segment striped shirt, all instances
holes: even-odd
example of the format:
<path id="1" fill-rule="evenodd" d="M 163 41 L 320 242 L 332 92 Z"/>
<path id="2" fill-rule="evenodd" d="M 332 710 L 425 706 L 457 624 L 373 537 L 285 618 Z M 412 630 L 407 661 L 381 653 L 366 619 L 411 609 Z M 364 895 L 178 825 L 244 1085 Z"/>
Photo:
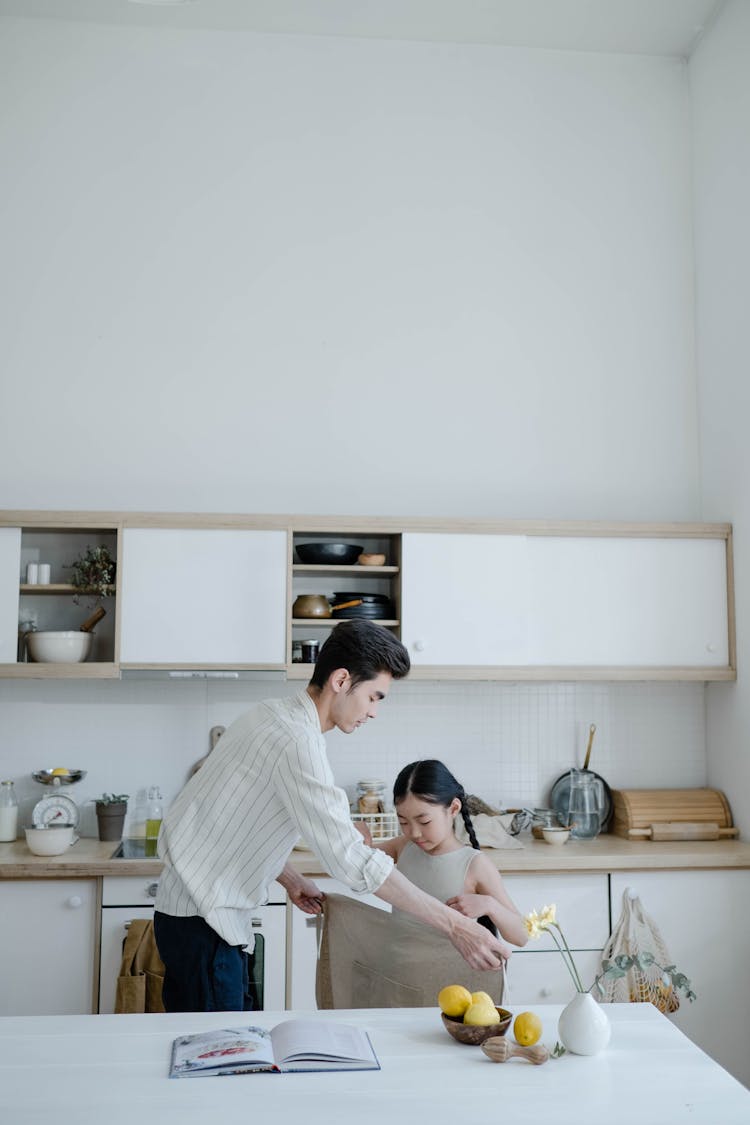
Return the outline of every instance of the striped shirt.
<path id="1" fill-rule="evenodd" d="M 158 911 L 175 916 L 201 916 L 230 945 L 252 948 L 252 909 L 267 902 L 269 886 L 281 872 L 298 838 L 304 837 L 328 873 L 359 893 L 372 893 L 383 884 L 394 864 L 384 852 L 370 848 L 352 823 L 347 795 L 335 785 L 315 704 L 306 691 L 296 696 L 260 703 L 230 725 L 207 760 L 179 794 L 164 818 L 157 847 L 164 864 L 155 904 Z"/>

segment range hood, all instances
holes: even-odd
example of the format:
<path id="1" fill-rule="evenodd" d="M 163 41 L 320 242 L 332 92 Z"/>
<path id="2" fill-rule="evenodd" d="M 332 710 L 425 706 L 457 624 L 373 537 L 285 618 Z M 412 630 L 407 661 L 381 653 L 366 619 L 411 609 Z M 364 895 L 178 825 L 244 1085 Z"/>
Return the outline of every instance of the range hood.
<path id="1" fill-rule="evenodd" d="M 124 680 L 146 680 L 199 681 L 238 681 L 242 680 L 273 681 L 286 681 L 286 669 L 214 669 L 120 668 L 120 678 Z"/>

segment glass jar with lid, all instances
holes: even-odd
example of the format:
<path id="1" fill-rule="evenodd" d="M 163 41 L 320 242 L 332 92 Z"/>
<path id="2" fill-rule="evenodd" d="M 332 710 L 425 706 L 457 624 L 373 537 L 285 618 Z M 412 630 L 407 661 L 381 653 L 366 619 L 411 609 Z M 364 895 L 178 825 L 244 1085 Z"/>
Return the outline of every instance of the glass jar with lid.
<path id="1" fill-rule="evenodd" d="M 385 813 L 387 800 L 385 783 L 378 779 L 364 779 L 357 782 L 355 803 L 358 812 L 368 814 Z"/>

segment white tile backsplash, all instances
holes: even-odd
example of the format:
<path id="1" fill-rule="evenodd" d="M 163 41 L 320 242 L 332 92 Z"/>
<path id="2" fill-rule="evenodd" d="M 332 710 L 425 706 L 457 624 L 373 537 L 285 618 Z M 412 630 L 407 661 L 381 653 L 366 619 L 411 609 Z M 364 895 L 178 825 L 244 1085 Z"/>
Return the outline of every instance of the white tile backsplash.
<path id="1" fill-rule="evenodd" d="M 705 686 L 699 683 L 571 683 L 407 682 L 395 683 L 376 720 L 349 736 L 334 730 L 327 736 L 330 758 L 337 781 L 351 792 L 360 776 L 381 777 L 388 786 L 406 763 L 424 757 L 442 758 L 468 790 L 496 805 L 545 805 L 552 782 L 571 765 L 582 765 L 591 722 L 597 725 L 590 765 L 614 787 L 685 787 L 706 785 Z M 167 805 L 185 782 L 191 765 L 208 751 L 208 730 L 217 723 L 226 726 L 256 700 L 298 692 L 304 685 L 279 681 L 34 681 L 0 680 L 0 777 L 14 778 L 21 802 L 20 824 L 27 823 L 32 805 L 46 791 L 31 779 L 31 770 L 62 765 L 88 770 L 85 780 L 65 790 L 82 808 L 82 834 L 97 835 L 92 799 L 105 790 L 131 794 L 126 831 L 139 831 L 147 786 L 159 784 Z"/>

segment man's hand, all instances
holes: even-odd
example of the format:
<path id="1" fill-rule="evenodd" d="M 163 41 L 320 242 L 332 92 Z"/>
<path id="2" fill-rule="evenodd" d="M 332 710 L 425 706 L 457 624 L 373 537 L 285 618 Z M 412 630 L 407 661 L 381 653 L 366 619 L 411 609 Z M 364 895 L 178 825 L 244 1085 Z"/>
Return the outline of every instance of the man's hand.
<path id="1" fill-rule="evenodd" d="M 456 920 L 457 924 L 453 927 L 448 935 L 452 944 L 470 966 L 478 970 L 498 970 L 510 955 L 510 949 L 506 944 L 493 936 L 485 927 L 470 919 L 457 915 Z"/>
<path id="2" fill-rule="evenodd" d="M 325 898 L 325 893 L 320 890 L 315 883 L 298 872 L 291 864 L 287 863 L 277 877 L 277 881 L 285 888 L 292 903 L 307 914 L 320 914 L 322 910 L 322 903 Z"/>
<path id="3" fill-rule="evenodd" d="M 288 894 L 293 904 L 305 913 L 315 915 L 320 914 L 322 910 L 322 903 L 325 898 L 325 893 L 321 891 L 313 881 L 306 878 L 300 877 L 300 882 L 291 887 L 287 888 Z"/>

